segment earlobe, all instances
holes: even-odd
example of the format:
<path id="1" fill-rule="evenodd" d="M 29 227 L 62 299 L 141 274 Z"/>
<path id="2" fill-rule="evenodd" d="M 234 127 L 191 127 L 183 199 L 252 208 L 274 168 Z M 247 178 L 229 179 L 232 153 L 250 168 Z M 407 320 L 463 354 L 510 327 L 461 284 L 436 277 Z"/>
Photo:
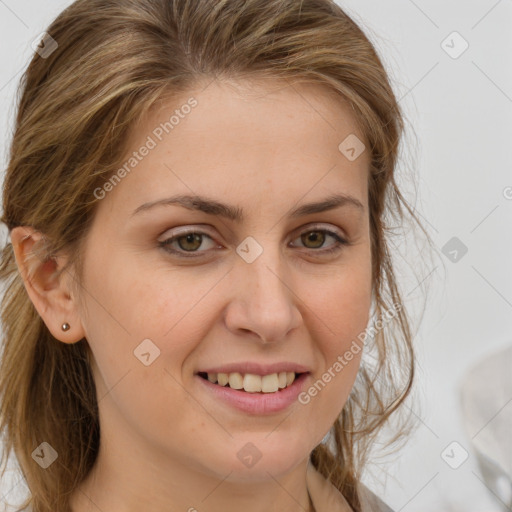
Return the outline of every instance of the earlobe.
<path id="1" fill-rule="evenodd" d="M 44 236 L 30 226 L 21 226 L 12 229 L 10 235 L 17 265 L 27 292 L 36 309 L 53 336 L 60 341 L 70 344 L 80 340 L 85 336 L 77 305 L 70 292 L 68 284 L 71 278 L 66 272 L 58 274 L 65 263 L 65 258 L 58 256 L 48 256 Z"/>

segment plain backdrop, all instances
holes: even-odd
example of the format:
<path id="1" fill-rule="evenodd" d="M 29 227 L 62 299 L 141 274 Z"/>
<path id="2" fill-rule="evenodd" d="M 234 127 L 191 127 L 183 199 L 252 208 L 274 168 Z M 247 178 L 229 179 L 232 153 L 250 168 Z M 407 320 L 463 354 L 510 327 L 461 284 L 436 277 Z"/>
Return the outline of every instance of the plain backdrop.
<path id="1" fill-rule="evenodd" d="M 347 0 L 339 2 L 363 28 L 378 50 L 392 78 L 394 87 L 408 121 L 408 133 L 400 167 L 405 184 L 415 180 L 410 197 L 431 236 L 439 255 L 431 261 L 418 256 L 411 262 L 417 277 L 408 276 L 404 259 L 404 294 L 416 308 L 418 293 L 428 286 L 430 291 L 426 309 L 416 340 L 419 365 L 415 399 L 409 405 L 417 419 L 418 426 L 399 455 L 379 461 L 365 478 L 368 484 L 397 511 L 412 512 L 440 511 L 491 512 L 501 510 L 484 483 L 471 448 L 471 438 L 477 433 L 465 431 L 459 404 L 459 383 L 462 376 L 489 354 L 512 344 L 512 156 L 512 2 L 505 0 L 442 1 L 438 0 Z M 15 98 L 19 78 L 32 53 L 31 43 L 69 2 L 56 0 L 0 0 L 0 159 L 4 169 L 13 125 Z M 469 452 L 469 458 L 457 469 L 450 468 L 440 454 L 454 441 Z M 12 497 L 23 490 L 23 483 L 4 480 L 0 486 L 0 496 Z M 501 404 L 491 422 L 512 406 L 512 400 Z M 404 247 L 411 245 L 412 234 Z"/>

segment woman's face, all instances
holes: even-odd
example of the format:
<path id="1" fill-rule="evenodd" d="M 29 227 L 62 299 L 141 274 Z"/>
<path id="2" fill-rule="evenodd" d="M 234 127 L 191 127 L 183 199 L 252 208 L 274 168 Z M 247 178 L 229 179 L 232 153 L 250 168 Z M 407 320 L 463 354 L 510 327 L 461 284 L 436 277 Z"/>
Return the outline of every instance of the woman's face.
<path id="1" fill-rule="evenodd" d="M 96 192 L 101 199 L 86 243 L 81 316 L 84 332 L 93 354 L 93 369 L 97 387 L 102 435 L 135 452 L 223 479 L 230 471 L 232 480 L 264 479 L 297 466 L 326 435 L 347 400 L 359 366 L 360 352 L 352 344 L 367 326 L 371 297 L 371 260 L 367 189 L 369 154 L 358 145 L 363 138 L 347 105 L 321 87 L 269 82 L 265 85 L 216 81 L 176 100 L 163 102 L 132 133 L 125 171 L 117 174 L 122 178 Z M 288 388 L 270 394 L 228 389 L 198 374 L 210 371 L 212 380 L 227 372 L 232 386 L 281 387 L 286 378 L 278 374 L 288 371 L 305 374 Z M 336 196 L 346 198 L 330 208 L 304 205 L 324 203 Z M 183 205 L 169 200 L 178 196 L 188 196 Z M 259 378 L 277 372 L 277 377 Z"/>

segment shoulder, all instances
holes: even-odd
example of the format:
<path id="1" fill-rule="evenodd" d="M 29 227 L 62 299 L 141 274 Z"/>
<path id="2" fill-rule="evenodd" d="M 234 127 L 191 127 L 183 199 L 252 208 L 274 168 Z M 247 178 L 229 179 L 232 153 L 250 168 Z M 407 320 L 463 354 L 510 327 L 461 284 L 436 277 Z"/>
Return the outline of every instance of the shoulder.
<path id="1" fill-rule="evenodd" d="M 336 487 L 319 472 L 310 462 L 307 469 L 307 486 L 310 497 L 316 512 L 354 512 L 346 500 Z M 395 512 L 364 485 L 359 483 L 359 492 L 362 508 L 362 512 Z"/>
<path id="2" fill-rule="evenodd" d="M 359 493 L 363 512 L 395 512 L 389 506 L 371 491 L 367 487 L 362 484 L 359 484 Z"/>
<path id="3" fill-rule="evenodd" d="M 309 460 L 307 471 L 306 479 L 308 492 L 314 508 L 315 512 L 352 512 L 352 509 L 338 489 L 317 470 Z"/>

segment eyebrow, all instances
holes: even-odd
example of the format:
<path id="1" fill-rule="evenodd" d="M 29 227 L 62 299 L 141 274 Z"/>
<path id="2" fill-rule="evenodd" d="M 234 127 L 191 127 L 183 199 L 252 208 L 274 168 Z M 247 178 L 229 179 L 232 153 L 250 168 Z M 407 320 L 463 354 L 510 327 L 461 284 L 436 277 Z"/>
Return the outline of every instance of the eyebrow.
<path id="1" fill-rule="evenodd" d="M 149 210 L 159 206 L 179 205 L 190 210 L 197 210 L 212 215 L 220 216 L 239 223 L 244 221 L 244 216 L 243 210 L 239 207 L 225 204 L 207 197 L 196 195 L 176 195 L 171 197 L 145 203 L 134 210 L 132 216 Z M 288 215 L 292 218 L 297 218 L 338 208 L 348 206 L 355 207 L 360 210 L 364 211 L 364 205 L 356 198 L 346 194 L 333 194 L 323 200 L 302 205 L 292 210 Z"/>

